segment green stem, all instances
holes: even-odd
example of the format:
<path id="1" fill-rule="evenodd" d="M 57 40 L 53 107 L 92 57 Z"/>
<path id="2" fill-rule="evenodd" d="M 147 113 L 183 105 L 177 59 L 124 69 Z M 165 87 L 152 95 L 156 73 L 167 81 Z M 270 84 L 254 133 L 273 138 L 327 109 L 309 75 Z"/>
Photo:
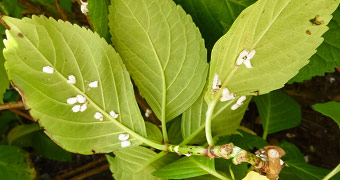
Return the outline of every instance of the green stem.
<path id="1" fill-rule="evenodd" d="M 263 138 L 265 141 L 267 137 L 267 130 L 265 129 L 263 133 L 262 139 Z"/>
<path id="2" fill-rule="evenodd" d="M 328 180 L 338 173 L 340 172 L 340 164 L 335 168 L 326 176 L 321 180 Z"/>
<path id="3" fill-rule="evenodd" d="M 212 104 L 209 104 L 208 109 L 206 115 L 206 120 L 205 124 L 206 124 L 205 126 L 206 138 L 209 145 L 212 146 L 214 145 L 214 143 L 211 131 L 211 123 L 214 109 L 217 103 L 217 101 L 215 100 L 210 103 Z"/>

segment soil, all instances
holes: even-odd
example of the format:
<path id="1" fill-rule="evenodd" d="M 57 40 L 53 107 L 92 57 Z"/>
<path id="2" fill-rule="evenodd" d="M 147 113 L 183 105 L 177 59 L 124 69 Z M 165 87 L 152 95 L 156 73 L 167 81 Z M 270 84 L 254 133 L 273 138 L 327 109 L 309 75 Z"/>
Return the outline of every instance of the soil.
<path id="1" fill-rule="evenodd" d="M 327 74 L 322 77 L 316 77 L 311 80 L 305 81 L 302 83 L 295 83 L 284 87 L 285 92 L 297 100 L 301 106 L 302 110 L 302 122 L 298 127 L 272 134 L 268 135 L 268 140 L 270 144 L 277 145 L 281 140 L 285 140 L 294 144 L 300 149 L 309 163 L 323 168 L 332 169 L 340 162 L 340 131 L 338 125 L 331 119 L 315 111 L 311 107 L 311 105 L 329 101 L 340 101 L 340 73 L 336 72 L 336 73 Z M 55 179 L 55 177 L 80 167 L 87 163 L 103 157 L 103 155 L 94 155 L 90 156 L 74 155 L 72 162 L 60 162 L 46 159 L 36 155 L 30 156 L 39 175 L 40 179 L 45 180 Z M 243 125 L 255 131 L 258 135 L 262 135 L 262 127 L 259 121 L 259 117 L 255 103 L 252 102 L 249 107 L 242 125 Z M 85 180 L 109 180 L 113 179 L 110 171 L 107 168 L 106 170 L 98 174 L 85 178 Z M 100 165 L 95 165 L 92 169 L 96 168 Z M 83 173 L 89 170 L 87 170 L 80 172 Z"/>

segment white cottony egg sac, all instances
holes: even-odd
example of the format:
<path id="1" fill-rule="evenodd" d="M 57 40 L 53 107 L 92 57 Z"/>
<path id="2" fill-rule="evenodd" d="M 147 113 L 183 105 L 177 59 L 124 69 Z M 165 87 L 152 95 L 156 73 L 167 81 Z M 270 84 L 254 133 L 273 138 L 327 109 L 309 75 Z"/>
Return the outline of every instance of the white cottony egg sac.
<path id="1" fill-rule="evenodd" d="M 72 97 L 67 99 L 67 103 L 71 105 L 75 104 L 77 102 L 77 98 L 76 97 Z"/>
<path id="2" fill-rule="evenodd" d="M 50 66 L 44 66 L 42 70 L 44 70 L 42 71 L 49 74 L 53 74 L 54 72 L 54 68 Z"/>
<path id="3" fill-rule="evenodd" d="M 74 75 L 69 75 L 68 78 L 67 83 L 71 84 L 75 84 L 76 83 L 76 79 Z"/>
<path id="4" fill-rule="evenodd" d="M 125 141 L 129 139 L 129 134 L 119 134 L 118 139 L 121 141 Z"/>
<path id="5" fill-rule="evenodd" d="M 102 121 L 103 121 L 103 115 L 101 113 L 97 112 L 94 114 L 94 118 L 99 120 Z"/>
<path id="6" fill-rule="evenodd" d="M 113 111 L 111 111 L 110 114 L 114 119 L 118 118 L 119 115 L 117 114 Z"/>
<path id="7" fill-rule="evenodd" d="M 97 88 L 98 86 L 98 81 L 94 81 L 89 83 L 89 87 L 93 88 Z"/>
<path id="8" fill-rule="evenodd" d="M 87 103 L 83 103 L 85 104 L 81 105 L 80 112 L 84 112 L 87 108 Z"/>
<path id="9" fill-rule="evenodd" d="M 85 103 L 86 102 L 86 98 L 85 97 L 81 95 L 77 95 L 76 98 L 77 98 L 77 102 L 80 103 Z"/>
<path id="10" fill-rule="evenodd" d="M 131 145 L 131 142 L 129 141 L 122 141 L 121 143 L 121 147 L 127 147 Z"/>
<path id="11" fill-rule="evenodd" d="M 81 106 L 79 105 L 75 105 L 74 107 L 73 105 L 72 111 L 75 112 L 79 112 L 81 108 Z"/>

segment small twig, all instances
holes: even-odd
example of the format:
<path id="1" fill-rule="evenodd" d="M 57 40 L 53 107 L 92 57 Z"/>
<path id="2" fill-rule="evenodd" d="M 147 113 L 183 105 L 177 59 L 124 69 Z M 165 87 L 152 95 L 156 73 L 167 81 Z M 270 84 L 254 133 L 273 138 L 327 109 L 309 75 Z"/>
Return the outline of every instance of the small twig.
<path id="1" fill-rule="evenodd" d="M 0 13 L 0 22 L 6 29 L 10 30 L 10 26 L 2 19 L 3 16 L 1 12 Z"/>
<path id="2" fill-rule="evenodd" d="M 15 101 L 17 102 L 13 102 L 2 104 L 0 106 L 0 111 L 3 110 L 18 108 L 23 108 L 24 106 L 22 101 Z"/>
<path id="3" fill-rule="evenodd" d="M 61 16 L 64 21 L 67 21 L 67 17 L 63 10 L 61 8 L 59 2 L 59 0 L 54 0 L 56 7 Z"/>
<path id="4" fill-rule="evenodd" d="M 15 109 L 8 109 L 11 111 L 19 115 L 20 116 L 21 116 L 29 120 L 34 121 L 35 121 L 31 116 L 19 110 Z"/>
<path id="5" fill-rule="evenodd" d="M 104 157 L 100 157 L 102 158 L 97 159 L 82 166 L 78 168 L 71 171 L 65 173 L 61 175 L 56 177 L 55 180 L 61 180 L 66 179 L 66 178 L 78 173 L 98 164 L 105 161 L 107 159 Z"/>
<path id="6" fill-rule="evenodd" d="M 92 175 L 98 174 L 104 171 L 109 169 L 109 164 L 104 164 L 106 165 L 103 165 L 99 167 L 86 172 L 70 179 L 71 180 L 81 180 L 87 177 L 94 176 Z"/>

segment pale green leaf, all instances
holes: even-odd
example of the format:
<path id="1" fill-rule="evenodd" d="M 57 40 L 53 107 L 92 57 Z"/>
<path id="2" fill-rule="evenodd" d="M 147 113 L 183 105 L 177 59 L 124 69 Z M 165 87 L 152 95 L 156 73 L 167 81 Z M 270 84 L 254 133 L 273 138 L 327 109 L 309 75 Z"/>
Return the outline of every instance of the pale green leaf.
<path id="1" fill-rule="evenodd" d="M 6 179 L 7 180 L 31 180 L 35 179 L 36 175 L 34 168 L 32 168 L 31 164 L 28 163 L 27 159 L 29 158 L 29 154 L 28 153 L 23 151 L 19 148 L 14 146 L 10 146 L 0 145 L 0 173 L 1 177 Z"/>
<path id="2" fill-rule="evenodd" d="M 149 149 L 139 146 L 135 147 L 130 148 L 113 153 L 117 156 L 113 157 L 106 155 L 108 161 L 110 165 L 110 169 L 113 173 L 113 177 L 118 180 L 157 180 L 161 179 L 152 175 L 152 172 L 157 168 L 161 167 L 163 161 L 166 163 L 170 161 L 167 158 L 173 159 L 174 156 L 166 156 L 162 159 L 158 159 L 158 165 L 151 162 L 157 155 L 156 153 Z"/>
<path id="3" fill-rule="evenodd" d="M 161 132 L 159 128 L 155 125 L 149 122 L 146 122 L 145 124 L 146 126 L 147 138 L 154 141 L 159 143 L 161 144 L 163 140 L 163 137 Z"/>
<path id="4" fill-rule="evenodd" d="M 30 114 L 46 129 L 46 133 L 57 143 L 68 151 L 86 154 L 110 152 L 121 148 L 121 143 L 118 139 L 119 133 L 129 133 L 132 145 L 137 145 L 141 143 L 137 138 L 144 140 L 142 136 L 146 136 L 145 125 L 138 108 L 129 75 L 119 56 L 114 49 L 96 34 L 84 28 L 61 21 L 33 16 L 33 19 L 25 18 L 21 20 L 8 17 L 3 18 L 11 28 L 7 33 L 6 49 L 4 53 L 6 61 L 5 66 L 8 71 L 8 75 L 22 95 L 26 108 L 30 110 Z M 71 108 L 75 105 L 67 104 L 67 98 L 83 95 L 88 103 L 86 111 L 74 113 Z M 47 66 L 54 67 L 54 74 L 43 73 L 43 67 Z M 77 81 L 75 85 L 67 83 L 68 75 L 74 75 Z M 98 88 L 89 88 L 89 82 L 98 81 Z M 94 118 L 95 112 L 100 112 L 103 116 L 103 121 Z M 119 114 L 117 119 L 112 118 L 108 112 L 114 111 Z"/>
<path id="5" fill-rule="evenodd" d="M 231 110 L 231 106 L 224 102 L 218 103 L 214 111 L 214 114 L 212 118 L 212 132 L 214 136 L 224 136 L 229 135 L 235 132 L 239 127 L 241 121 L 251 99 L 251 96 L 249 96 L 242 106 L 235 111 Z M 205 126 L 206 112 L 208 107 L 206 103 L 202 94 L 192 106 L 187 110 L 183 114 L 182 123 L 182 127 L 181 127 L 184 140 L 185 139 L 193 139 L 189 142 L 194 143 L 202 143 L 205 139 L 205 134 L 204 130 Z"/>
<path id="6" fill-rule="evenodd" d="M 266 176 L 260 175 L 258 172 L 250 171 L 245 178 L 241 179 L 244 180 L 269 180 Z"/>
<path id="7" fill-rule="evenodd" d="M 316 53 L 311 58 L 309 63 L 304 67 L 300 71 L 294 78 L 289 81 L 290 83 L 295 82 L 300 82 L 311 79 L 314 76 L 323 76 L 327 72 L 334 72 L 336 67 L 340 67 L 340 36 L 339 32 L 340 24 L 340 9 L 338 8 L 333 14 L 333 18 L 328 25 L 329 29 L 323 36 L 324 37 L 324 41 L 318 48 Z"/>
<path id="8" fill-rule="evenodd" d="M 186 12 L 192 16 L 193 20 L 200 30 L 205 41 L 206 46 L 209 51 L 210 52 L 214 45 L 217 40 L 227 32 L 232 25 L 234 21 L 243 9 L 247 7 L 257 0 L 208 0 L 210 1 L 204 0 L 174 0 L 177 4 L 181 5 Z"/>
<path id="9" fill-rule="evenodd" d="M 2 52 L 0 55 L 0 104 L 4 103 L 3 102 L 3 95 L 9 87 L 9 81 L 7 76 L 6 71 L 4 67 L 4 58 Z M 4 47 L 4 45 L 1 41 L 0 43 L 0 48 L 3 49 Z"/>
<path id="10" fill-rule="evenodd" d="M 108 0 L 88 0 L 88 15 L 94 27 L 94 29 L 99 35 L 107 40 L 109 40 L 108 20 Z"/>
<path id="11" fill-rule="evenodd" d="M 110 8 L 109 21 L 110 30 L 113 44 L 122 57 L 138 88 L 159 119 L 168 121 L 178 116 L 191 106 L 201 93 L 206 80 L 207 68 L 207 63 L 206 50 L 204 46 L 204 42 L 198 29 L 194 24 L 190 16 L 186 15 L 183 9 L 170 0 L 112 0 Z"/>
<path id="12" fill-rule="evenodd" d="M 213 49 L 212 54 L 208 90 L 206 96 L 207 102 L 216 101 L 220 98 L 221 92 L 211 95 L 212 84 L 215 73 L 218 74 L 222 82 L 222 88 L 227 87 L 230 91 L 239 95 L 245 95 L 264 94 L 276 89 L 280 88 L 290 79 L 299 72 L 297 71 L 308 63 L 308 59 L 316 52 L 316 48 L 322 43 L 323 39 L 321 35 L 327 31 L 328 27 L 326 26 L 331 19 L 331 14 L 337 7 L 339 3 L 337 0 L 260 0 L 243 11 L 234 23 L 228 33 L 218 40 Z M 242 65 L 237 67 L 235 62 L 241 52 L 246 49 L 256 50 L 256 54 L 251 61 L 253 68 L 249 69 Z M 319 25 L 314 25 L 309 21 L 316 17 L 322 23 Z"/>
<path id="13" fill-rule="evenodd" d="M 161 178 L 172 179 L 179 179 L 188 178 L 205 175 L 214 172 L 216 172 L 214 166 L 214 161 L 213 159 L 209 159 L 205 157 L 199 156 L 193 156 L 191 157 L 186 157 L 182 158 L 155 171 L 153 174 L 154 175 Z"/>
<path id="14" fill-rule="evenodd" d="M 257 106 L 260 116 L 264 132 L 264 137 L 270 134 L 283 130 L 295 127 L 299 125 L 301 121 L 301 108 L 299 104 L 290 96 L 286 94 L 281 90 L 277 90 L 267 94 L 263 95 L 254 97 L 254 100 Z"/>
<path id="15" fill-rule="evenodd" d="M 339 126 L 340 128 L 340 102 L 336 102 L 332 101 L 327 103 L 317 104 L 313 105 L 313 109 L 321 113 L 326 116 L 331 117 Z"/>

